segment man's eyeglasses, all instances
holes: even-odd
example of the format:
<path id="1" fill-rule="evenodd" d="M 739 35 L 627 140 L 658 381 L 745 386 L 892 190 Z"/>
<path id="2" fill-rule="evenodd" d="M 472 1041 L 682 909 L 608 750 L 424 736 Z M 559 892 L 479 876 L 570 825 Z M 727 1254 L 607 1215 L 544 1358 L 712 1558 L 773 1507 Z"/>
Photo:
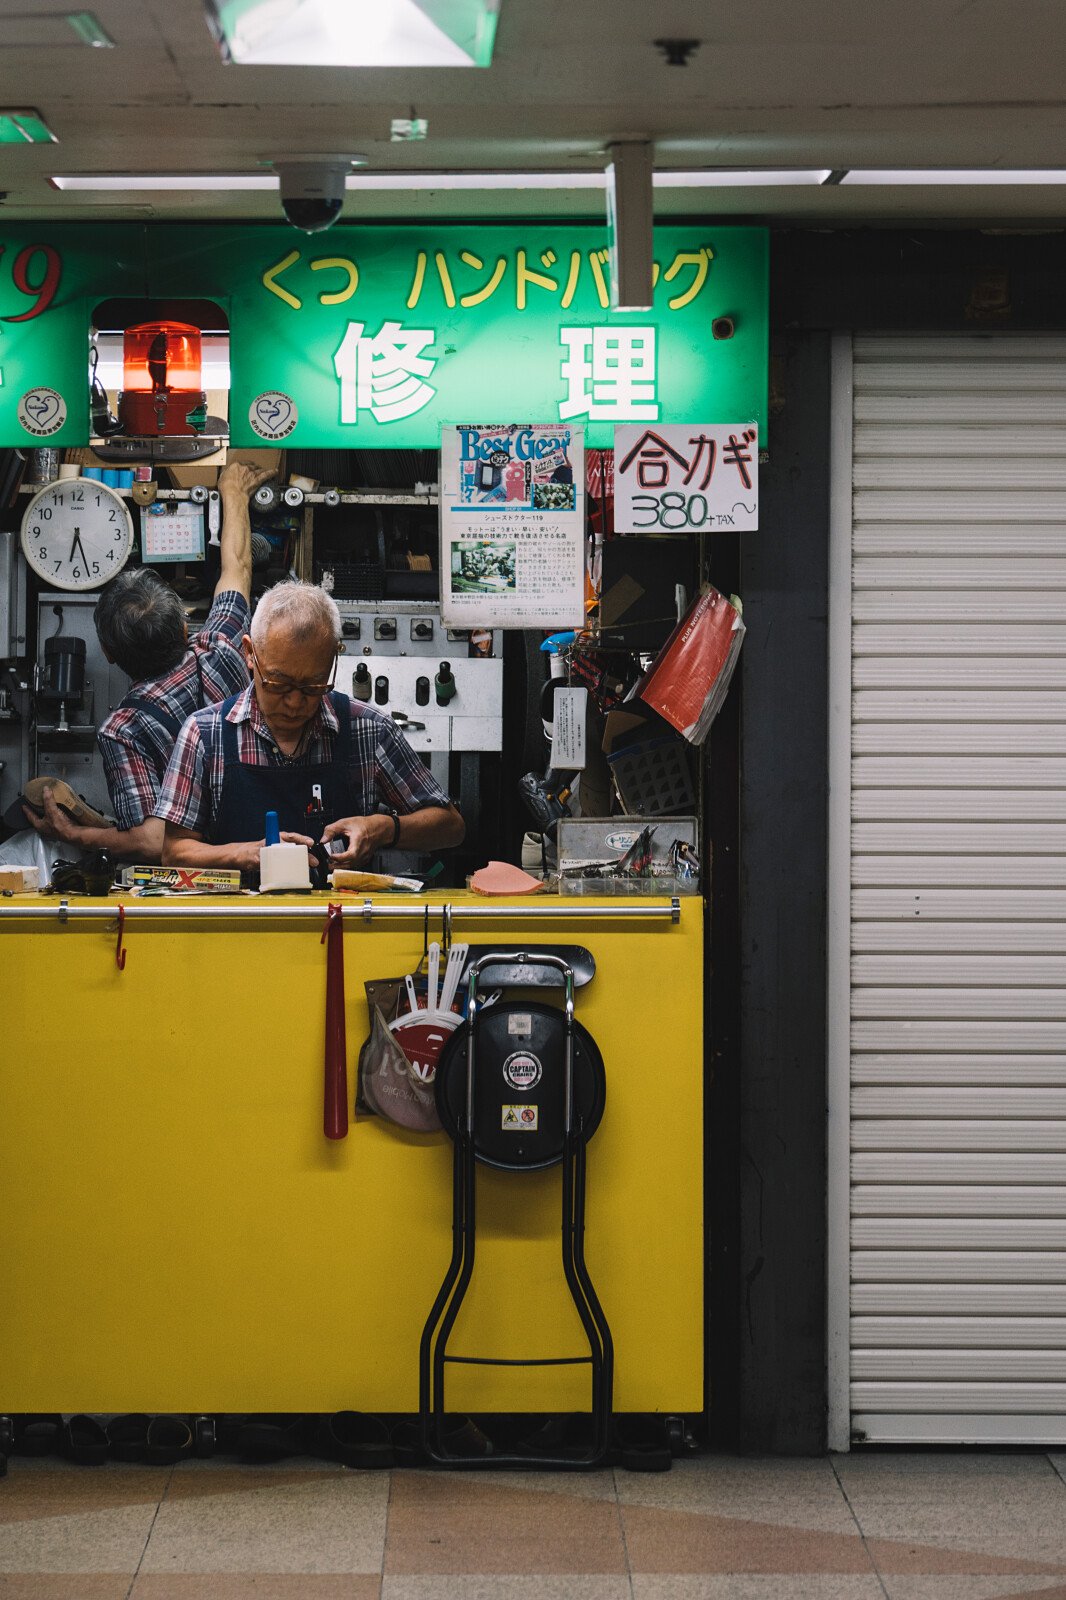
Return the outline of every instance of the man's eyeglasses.
<path id="1" fill-rule="evenodd" d="M 250 645 L 251 655 L 259 676 L 261 687 L 269 693 L 281 696 L 288 694 L 298 694 L 307 699 L 321 698 L 332 689 L 336 681 L 337 663 L 335 659 L 333 671 L 329 680 L 325 682 L 295 682 L 291 680 L 269 677 L 264 673 L 255 651 L 254 645 Z"/>

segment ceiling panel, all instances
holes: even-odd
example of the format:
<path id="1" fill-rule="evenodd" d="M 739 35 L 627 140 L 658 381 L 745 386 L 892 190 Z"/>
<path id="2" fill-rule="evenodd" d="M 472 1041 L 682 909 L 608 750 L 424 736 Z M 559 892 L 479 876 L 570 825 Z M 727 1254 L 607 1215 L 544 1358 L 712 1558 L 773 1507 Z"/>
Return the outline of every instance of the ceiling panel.
<path id="1" fill-rule="evenodd" d="M 58 194 L 46 184 L 50 172 L 252 172 L 275 157 L 305 153 L 364 154 L 372 171 L 599 167 L 612 138 L 652 138 L 658 166 L 864 167 L 988 166 L 1066 168 L 1066 108 L 1061 65 L 1066 56 L 1066 9 L 1059 0 L 1014 0 L 1007 27 L 1000 0 L 898 0 L 892 7 L 858 6 L 851 0 L 752 0 L 742 9 L 709 8 L 704 0 L 600 0 L 503 0 L 494 64 L 489 70 L 360 71 L 225 66 L 207 29 L 201 0 L 100 0 L 92 9 L 116 47 L 98 50 L 54 41 L 68 28 L 53 5 L 18 0 L 0 16 L 0 29 L 39 30 L 42 44 L 0 48 L 0 104 L 38 106 L 61 143 L 47 148 L 0 147 L 0 184 L 9 216 L 276 216 L 278 202 L 270 193 L 166 198 Z M 656 204 L 663 216 L 693 212 L 819 220 L 1053 221 L 1063 214 L 1066 192 L 1063 188 L 964 190 L 870 189 L 659 192 Z M 496 194 L 348 197 L 348 215 L 582 215 L 602 209 L 596 194 Z M 430 137 L 420 144 L 390 144 L 389 120 L 412 109 L 429 118 Z M 703 41 L 687 67 L 669 67 L 653 40 L 674 35 Z"/>

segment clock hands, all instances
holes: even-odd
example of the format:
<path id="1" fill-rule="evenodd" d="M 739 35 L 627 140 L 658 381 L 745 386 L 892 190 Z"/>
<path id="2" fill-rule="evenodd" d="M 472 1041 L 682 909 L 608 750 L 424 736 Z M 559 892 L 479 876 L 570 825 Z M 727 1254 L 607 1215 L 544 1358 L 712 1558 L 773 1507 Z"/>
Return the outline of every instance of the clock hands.
<path id="1" fill-rule="evenodd" d="M 73 566 L 76 551 L 80 546 L 81 552 L 81 559 L 88 571 L 89 565 L 81 539 L 80 527 L 75 526 L 74 531 L 74 535 L 69 560 Z"/>

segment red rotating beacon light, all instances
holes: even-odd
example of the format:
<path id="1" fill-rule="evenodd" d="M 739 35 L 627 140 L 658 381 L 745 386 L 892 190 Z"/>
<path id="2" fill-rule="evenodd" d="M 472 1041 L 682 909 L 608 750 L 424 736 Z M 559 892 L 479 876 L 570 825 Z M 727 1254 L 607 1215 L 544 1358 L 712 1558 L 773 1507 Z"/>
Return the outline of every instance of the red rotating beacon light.
<path id="1" fill-rule="evenodd" d="M 201 352 L 201 331 L 192 325 L 176 321 L 160 320 L 132 326 L 125 330 L 123 352 L 123 388 L 118 402 L 122 432 L 133 437 L 196 436 L 204 432 L 207 420 L 206 395 L 202 387 Z"/>

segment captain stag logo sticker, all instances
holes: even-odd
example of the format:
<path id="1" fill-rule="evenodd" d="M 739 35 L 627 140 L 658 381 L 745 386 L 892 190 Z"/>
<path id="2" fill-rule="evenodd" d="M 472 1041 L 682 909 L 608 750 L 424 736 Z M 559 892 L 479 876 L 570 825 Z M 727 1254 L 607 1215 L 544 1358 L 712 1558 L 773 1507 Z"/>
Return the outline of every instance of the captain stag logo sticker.
<path id="1" fill-rule="evenodd" d="M 538 1058 L 528 1051 L 520 1051 L 512 1054 L 505 1060 L 502 1070 L 505 1081 L 513 1088 L 520 1091 L 532 1090 L 540 1081 L 542 1074 L 542 1065 Z"/>
<path id="2" fill-rule="evenodd" d="M 249 407 L 249 423 L 254 432 L 264 439 L 274 441 L 287 437 L 296 427 L 298 420 L 298 411 L 295 401 L 282 391 L 268 391 L 258 396 Z"/>
<path id="3" fill-rule="evenodd" d="M 20 424 L 31 435 L 42 438 L 51 436 L 62 428 L 67 418 L 67 405 L 60 392 L 48 387 L 35 387 L 23 394 L 17 406 L 17 417 Z"/>

